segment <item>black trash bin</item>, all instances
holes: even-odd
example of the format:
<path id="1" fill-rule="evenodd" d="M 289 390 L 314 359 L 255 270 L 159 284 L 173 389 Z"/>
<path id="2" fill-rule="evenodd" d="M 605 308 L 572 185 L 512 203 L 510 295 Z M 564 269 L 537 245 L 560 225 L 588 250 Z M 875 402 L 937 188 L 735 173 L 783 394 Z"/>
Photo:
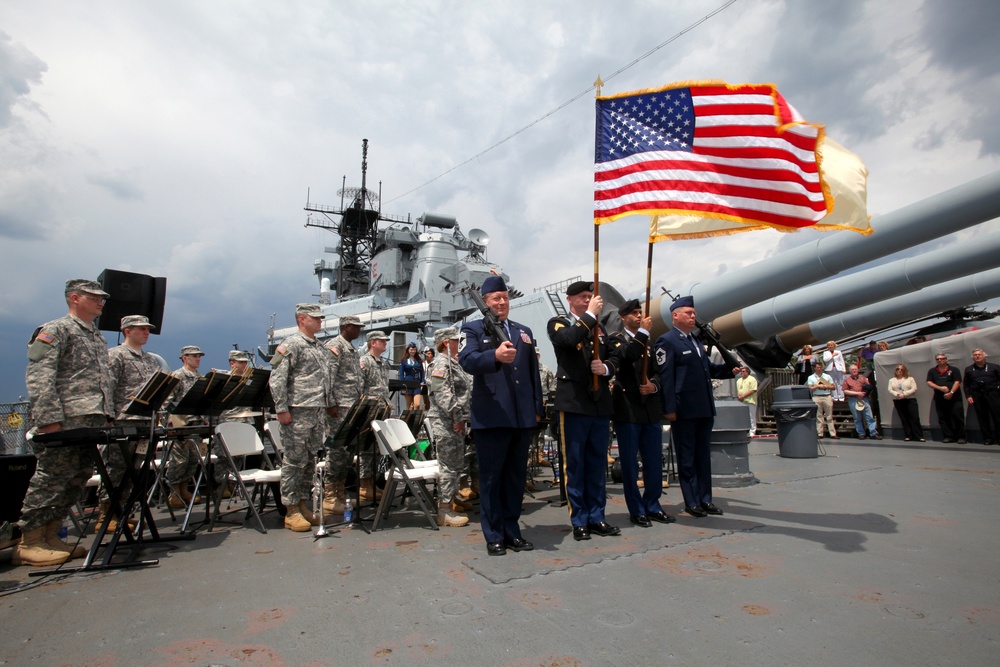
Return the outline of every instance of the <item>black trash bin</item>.
<path id="1" fill-rule="evenodd" d="M 816 428 L 817 405 L 813 402 L 806 386 L 779 386 L 774 389 L 774 400 L 771 407 L 775 417 L 778 437 L 779 455 L 788 458 L 818 458 L 818 440 Z"/>

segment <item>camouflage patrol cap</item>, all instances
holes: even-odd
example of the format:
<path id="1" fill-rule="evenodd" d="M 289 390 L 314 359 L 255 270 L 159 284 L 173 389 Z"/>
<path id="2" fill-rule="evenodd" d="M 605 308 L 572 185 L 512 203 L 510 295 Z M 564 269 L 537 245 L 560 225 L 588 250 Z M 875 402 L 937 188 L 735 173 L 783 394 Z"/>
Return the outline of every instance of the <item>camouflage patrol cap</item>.
<path id="1" fill-rule="evenodd" d="M 71 279 L 66 281 L 65 290 L 66 295 L 72 292 L 82 292 L 102 297 L 106 299 L 111 295 L 102 290 L 101 284 L 93 280 L 81 279 Z"/>
<path id="2" fill-rule="evenodd" d="M 183 346 L 180 351 L 181 356 L 204 356 L 205 353 L 201 351 L 198 346 Z"/>
<path id="3" fill-rule="evenodd" d="M 228 354 L 229 361 L 249 361 L 249 357 L 247 353 L 243 351 L 239 350 L 231 350 Z"/>
<path id="4" fill-rule="evenodd" d="M 122 318 L 120 328 L 123 332 L 126 328 L 137 327 L 146 327 L 150 329 L 155 329 L 156 327 L 150 323 L 148 317 L 143 315 L 130 315 Z"/>
<path id="5" fill-rule="evenodd" d="M 344 315 L 339 318 L 339 326 L 342 327 L 348 325 L 355 325 L 361 327 L 363 326 L 360 318 L 354 315 Z"/>
<path id="6" fill-rule="evenodd" d="M 297 304 L 295 310 L 296 316 L 301 315 L 305 315 L 313 317 L 323 318 L 325 317 L 319 305 L 317 304 L 303 303 L 301 304 Z"/>
<path id="7" fill-rule="evenodd" d="M 454 327 L 445 327 L 435 331 L 434 336 L 435 345 L 447 340 L 456 340 L 460 338 L 460 332 Z"/>
<path id="8" fill-rule="evenodd" d="M 388 336 L 384 332 L 380 330 L 376 330 L 368 333 L 366 337 L 367 342 L 371 342 L 377 340 L 388 340 Z"/>

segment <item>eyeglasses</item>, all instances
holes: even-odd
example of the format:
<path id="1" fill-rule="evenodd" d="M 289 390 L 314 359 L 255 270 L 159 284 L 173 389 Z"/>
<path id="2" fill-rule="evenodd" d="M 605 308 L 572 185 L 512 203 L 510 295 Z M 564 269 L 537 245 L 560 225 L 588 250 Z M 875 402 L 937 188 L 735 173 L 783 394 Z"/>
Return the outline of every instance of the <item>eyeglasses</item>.
<path id="1" fill-rule="evenodd" d="M 108 298 L 96 296 L 88 293 L 78 293 L 83 297 L 95 302 L 103 304 L 107 302 Z"/>
<path id="2" fill-rule="evenodd" d="M 945 357 L 938 357 L 937 356 L 936 361 L 945 361 L 948 359 Z"/>

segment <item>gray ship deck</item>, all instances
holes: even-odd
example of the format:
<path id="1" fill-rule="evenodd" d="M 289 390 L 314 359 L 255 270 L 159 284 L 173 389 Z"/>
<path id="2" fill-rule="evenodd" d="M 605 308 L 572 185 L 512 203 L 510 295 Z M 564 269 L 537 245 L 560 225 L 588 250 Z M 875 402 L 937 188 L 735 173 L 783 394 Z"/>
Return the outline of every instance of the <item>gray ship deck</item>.
<path id="1" fill-rule="evenodd" d="M 762 482 L 752 487 L 716 490 L 716 499 L 726 516 L 695 519 L 680 514 L 678 524 L 643 529 L 629 525 L 619 485 L 609 485 L 608 519 L 622 527 L 622 537 L 573 542 L 565 509 L 546 504 L 557 492 L 549 489 L 525 500 L 524 533 L 536 550 L 488 558 L 478 526 L 431 531 L 419 513 L 393 513 L 386 529 L 370 535 L 356 528 L 321 540 L 281 529 L 276 513 L 265 514 L 266 536 L 249 527 L 222 527 L 171 548 L 150 546 L 144 556 L 161 559 L 156 567 L 37 580 L 9 563 L 10 549 L 0 553 L 0 586 L 7 590 L 0 617 L 6 639 L 0 665 L 630 665 L 675 664 L 884 665 L 996 665 L 1000 638 L 1000 532 L 995 527 L 1000 508 L 1000 447 L 827 439 L 827 456 L 816 459 L 778 458 L 776 440 L 768 437 L 751 443 L 751 469 Z M 680 491 L 673 485 L 666 493 L 667 512 L 678 510 Z"/>

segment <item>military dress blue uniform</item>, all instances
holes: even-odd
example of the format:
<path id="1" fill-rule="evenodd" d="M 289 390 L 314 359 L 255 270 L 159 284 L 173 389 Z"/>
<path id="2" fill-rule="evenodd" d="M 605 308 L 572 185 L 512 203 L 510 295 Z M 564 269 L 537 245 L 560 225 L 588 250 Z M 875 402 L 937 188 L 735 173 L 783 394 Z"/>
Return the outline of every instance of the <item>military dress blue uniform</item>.
<path id="1" fill-rule="evenodd" d="M 711 363 L 697 338 L 673 328 L 657 339 L 655 347 L 657 363 L 659 367 L 663 414 L 676 414 L 676 420 L 670 425 L 677 457 L 678 474 L 686 508 L 699 508 L 712 503 L 710 451 L 711 435 L 716 412 L 711 379 L 732 379 L 733 370 L 725 365 Z"/>
<path id="2" fill-rule="evenodd" d="M 502 543 L 507 545 L 522 539 L 519 524 L 526 474 L 529 445 L 539 417 L 543 415 L 542 391 L 534 339 L 530 328 L 507 320 L 508 337 L 516 349 L 515 360 L 511 364 L 497 363 L 495 356 L 497 345 L 485 331 L 483 320 L 465 323 L 461 330 L 459 362 L 463 369 L 474 378 L 471 399 L 471 426 L 478 458 L 481 525 L 487 544 Z"/>
<path id="3" fill-rule="evenodd" d="M 556 394 L 554 408 L 559 412 L 562 453 L 565 467 L 565 484 L 575 539 L 589 539 L 589 531 L 595 529 L 601 534 L 617 534 L 618 529 L 605 523 L 606 490 L 605 483 L 613 398 L 608 383 L 619 365 L 607 346 L 607 336 L 604 329 L 592 314 L 586 312 L 580 317 L 567 316 L 551 318 L 546 330 L 553 344 L 558 362 Z M 609 374 L 597 376 L 598 390 L 593 390 L 594 375 L 589 367 L 594 357 L 594 336 L 598 339 L 598 358 L 605 363 Z"/>

